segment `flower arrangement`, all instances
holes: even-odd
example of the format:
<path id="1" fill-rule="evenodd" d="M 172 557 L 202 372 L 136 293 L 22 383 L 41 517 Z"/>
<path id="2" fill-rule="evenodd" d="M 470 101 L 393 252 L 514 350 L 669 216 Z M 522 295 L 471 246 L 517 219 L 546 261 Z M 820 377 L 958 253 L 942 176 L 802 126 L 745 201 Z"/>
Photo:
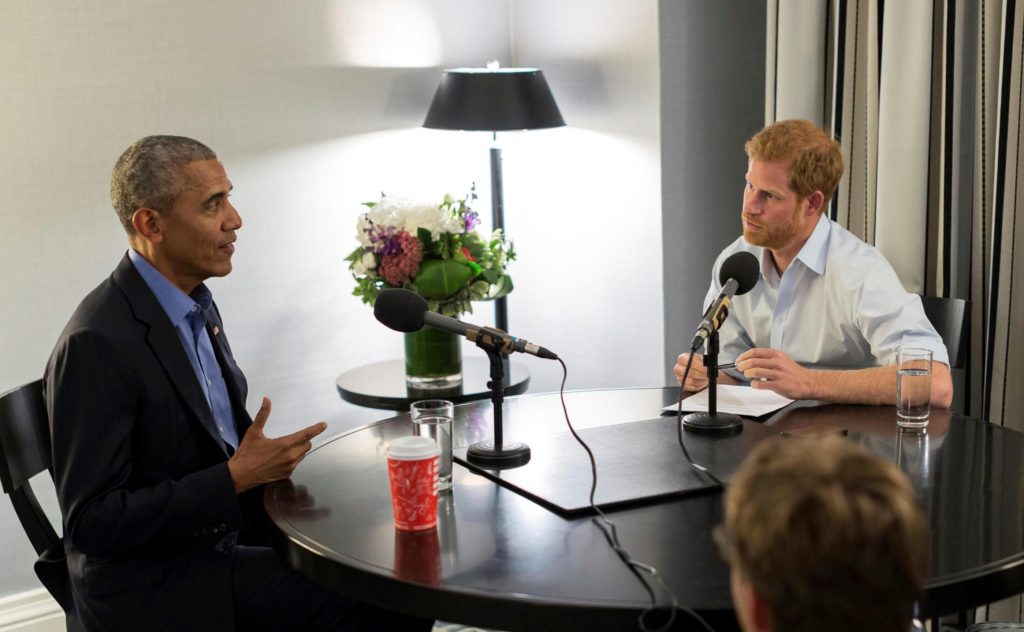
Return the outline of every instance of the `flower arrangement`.
<path id="1" fill-rule="evenodd" d="M 513 290 L 512 278 L 505 271 L 506 264 L 515 259 L 514 247 L 498 229 L 486 240 L 475 230 L 481 220 L 471 206 L 476 197 L 474 190 L 462 199 L 455 199 L 446 194 L 439 205 L 410 202 L 382 195 L 380 202 L 363 203 L 369 209 L 358 218 L 357 235 L 360 244 L 346 259 L 356 282 L 353 294 L 372 306 L 381 290 L 388 288 L 405 288 L 416 292 L 426 299 L 430 310 L 450 317 L 472 312 L 471 301 L 497 299 Z"/>

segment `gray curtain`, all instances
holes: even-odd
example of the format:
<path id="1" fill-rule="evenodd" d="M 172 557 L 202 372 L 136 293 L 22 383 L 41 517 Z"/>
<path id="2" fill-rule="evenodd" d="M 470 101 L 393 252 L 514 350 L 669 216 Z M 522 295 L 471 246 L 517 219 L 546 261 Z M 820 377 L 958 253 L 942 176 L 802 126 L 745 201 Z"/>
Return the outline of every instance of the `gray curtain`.
<path id="1" fill-rule="evenodd" d="M 841 140 L 848 167 L 830 211 L 832 217 L 881 250 L 892 263 L 909 291 L 971 300 L 971 346 L 967 374 L 959 377 L 957 405 L 970 415 L 1024 430 L 1024 383 L 1024 360 L 1012 351 L 1024 346 L 1021 276 L 1024 260 L 1016 246 L 1024 229 L 1017 221 L 1018 206 L 1024 198 L 1021 147 L 1024 2 L 1017 0 L 775 0 L 768 7 L 767 119 L 807 117 L 832 130 Z"/>

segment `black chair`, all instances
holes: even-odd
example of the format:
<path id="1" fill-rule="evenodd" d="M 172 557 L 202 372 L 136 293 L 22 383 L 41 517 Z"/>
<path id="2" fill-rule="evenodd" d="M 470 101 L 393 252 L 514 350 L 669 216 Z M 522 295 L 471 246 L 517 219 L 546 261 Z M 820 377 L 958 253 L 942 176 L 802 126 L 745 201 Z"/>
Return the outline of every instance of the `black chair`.
<path id="1" fill-rule="evenodd" d="M 963 299 L 921 296 L 924 311 L 927 317 L 942 339 L 947 348 L 951 369 L 963 369 L 966 363 L 969 334 L 969 302 Z"/>
<path id="2" fill-rule="evenodd" d="M 0 395 L 0 480 L 4 493 L 9 495 L 21 524 L 39 557 L 34 566 L 37 577 L 66 613 L 73 613 L 69 574 L 62 539 L 54 529 L 35 496 L 29 482 L 32 477 L 45 471 L 52 475 L 51 441 L 47 413 L 43 397 L 42 380 L 38 380 Z"/>

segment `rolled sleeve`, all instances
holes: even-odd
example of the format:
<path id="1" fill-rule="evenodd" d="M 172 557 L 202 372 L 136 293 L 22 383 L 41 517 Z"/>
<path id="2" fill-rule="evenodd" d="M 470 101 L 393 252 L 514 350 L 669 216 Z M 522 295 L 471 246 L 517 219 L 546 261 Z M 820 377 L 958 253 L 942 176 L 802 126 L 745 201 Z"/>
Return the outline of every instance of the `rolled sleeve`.
<path id="1" fill-rule="evenodd" d="M 949 365 L 948 352 L 941 338 L 926 316 L 919 296 L 906 292 L 892 270 L 880 269 L 875 276 L 876 282 L 865 285 L 858 308 L 858 317 L 861 329 L 871 348 L 872 354 L 884 365 L 893 365 L 896 361 L 896 354 L 900 347 L 914 347 L 931 350 L 934 361 Z"/>

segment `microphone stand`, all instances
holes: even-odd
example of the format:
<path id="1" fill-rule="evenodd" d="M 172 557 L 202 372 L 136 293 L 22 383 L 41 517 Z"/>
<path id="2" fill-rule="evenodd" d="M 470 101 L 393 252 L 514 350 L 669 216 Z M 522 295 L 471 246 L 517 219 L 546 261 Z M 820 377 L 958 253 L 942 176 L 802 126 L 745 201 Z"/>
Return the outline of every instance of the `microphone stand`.
<path id="1" fill-rule="evenodd" d="M 491 392 L 491 399 L 493 407 L 493 441 L 481 441 L 470 446 L 467 451 L 467 460 L 473 464 L 486 469 L 508 469 L 526 464 L 530 459 L 531 453 L 528 445 L 517 441 L 507 442 L 503 441 L 503 399 L 506 356 L 501 350 L 500 339 L 489 335 L 489 328 L 482 328 L 475 344 L 486 352 L 490 361 L 490 380 L 486 383 Z"/>
<path id="2" fill-rule="evenodd" d="M 691 413 L 683 417 L 683 426 L 686 430 L 700 434 L 716 434 L 725 435 L 739 433 L 742 429 L 742 421 L 740 417 L 734 414 L 717 412 L 717 384 L 719 341 L 719 335 L 716 328 L 706 340 L 706 352 L 702 359 L 707 370 L 708 380 L 708 411 Z"/>

